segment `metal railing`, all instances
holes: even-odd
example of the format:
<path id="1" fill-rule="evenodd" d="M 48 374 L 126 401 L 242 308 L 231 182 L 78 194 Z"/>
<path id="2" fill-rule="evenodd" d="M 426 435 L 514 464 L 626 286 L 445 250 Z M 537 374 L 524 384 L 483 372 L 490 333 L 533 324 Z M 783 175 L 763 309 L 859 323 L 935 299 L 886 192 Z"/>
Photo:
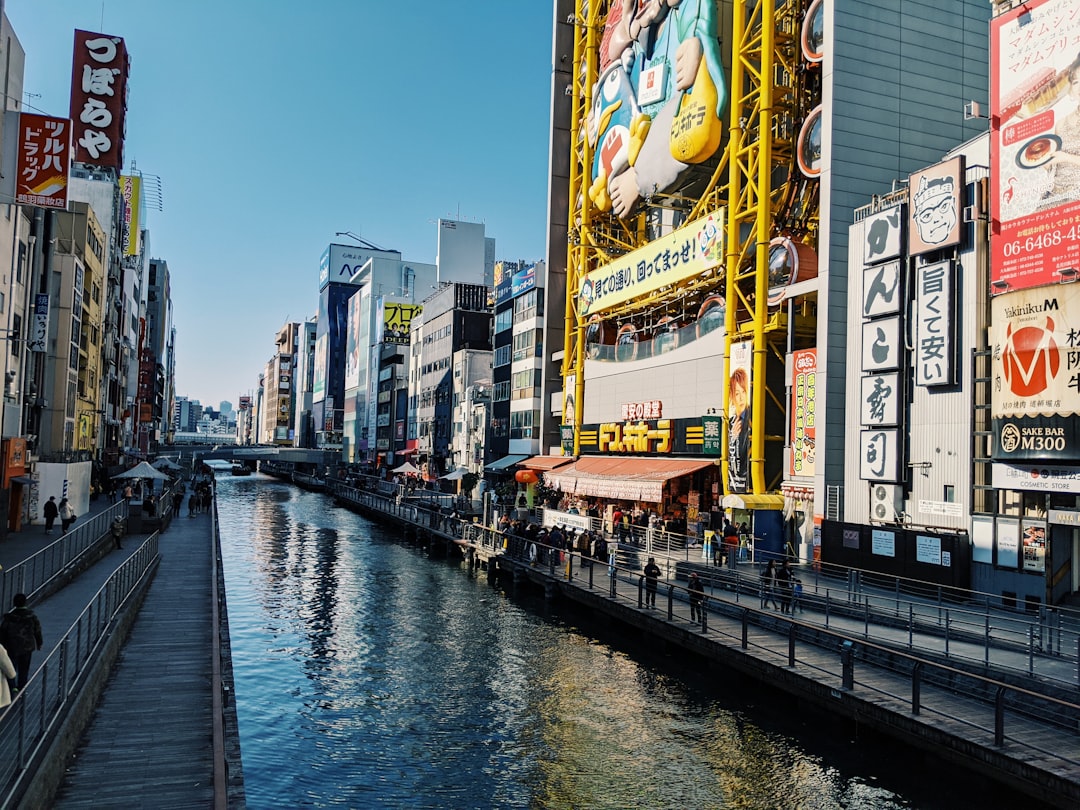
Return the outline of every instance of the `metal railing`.
<path id="1" fill-rule="evenodd" d="M 1075 739 L 1080 721 L 1080 704 L 979 674 L 958 670 L 946 664 L 917 655 L 915 650 L 899 651 L 868 640 L 858 641 L 842 628 L 832 630 L 798 620 L 792 615 L 783 615 L 720 598 L 713 591 L 705 595 L 699 620 L 685 620 L 699 632 L 720 634 L 736 640 L 744 650 L 752 648 L 761 658 L 779 658 L 787 667 L 803 666 L 837 679 L 839 688 L 850 690 L 857 685 L 908 702 L 914 715 L 924 710 L 992 734 L 998 747 L 1008 741 L 1044 755 L 1052 755 L 1080 765 L 1061 751 L 1039 746 L 1025 735 L 1020 723 L 1025 719 L 1056 728 Z M 548 576 L 570 582 L 582 588 L 604 592 L 606 597 L 642 609 L 646 601 L 646 581 L 640 570 L 616 565 L 614 554 L 605 561 L 476 525 L 466 527 L 466 538 L 483 548 L 500 549 L 509 557 L 543 568 Z M 658 605 L 669 621 L 682 620 L 691 613 L 689 588 L 669 580 L 658 583 Z M 922 687 L 936 687 L 970 700 L 981 708 L 962 716 L 947 708 L 948 701 L 928 698 Z M 889 672 L 898 679 L 896 689 L 883 689 L 878 678 L 862 682 L 855 678 L 856 660 Z M 752 627 L 767 632 L 772 639 L 778 633 L 788 637 L 787 651 L 777 651 L 775 643 L 755 643 L 749 631 Z M 836 653 L 835 666 L 821 666 L 821 650 Z M 1006 726 L 1017 728 L 1014 736 L 1007 735 Z M 760 591 L 752 599 L 760 599 Z"/>
<path id="2" fill-rule="evenodd" d="M 158 557 L 158 533 L 148 538 L 112 575 L 98 591 L 77 619 L 0 717 L 0 793 L 3 797 L 0 806 L 8 806 L 21 777 L 40 746 L 46 744 L 65 717 L 70 700 L 81 684 L 81 676 L 96 659 L 103 644 L 112 632 L 115 618 L 127 600 L 141 583 Z"/>
<path id="3" fill-rule="evenodd" d="M 15 593 L 25 593 L 32 602 L 37 595 L 49 586 L 56 577 L 66 571 L 103 537 L 108 534 L 113 520 L 118 516 L 126 517 L 126 503 L 120 502 L 72 526 L 67 533 L 15 566 L 4 570 L 0 582 L 0 605 L 9 605 Z"/>
<path id="4" fill-rule="evenodd" d="M 792 609 L 820 613 L 826 630 L 835 629 L 857 637 L 885 642 L 880 629 L 885 627 L 904 637 L 897 645 L 988 669 L 1030 675 L 1071 688 L 1080 687 L 1080 619 L 1068 611 L 1047 609 L 1034 614 L 1013 611 L 974 591 L 962 600 L 960 590 L 933 586 L 928 583 L 876 577 L 869 583 L 866 572 L 818 563 L 799 565 L 796 570 L 802 589 Z M 672 580 L 697 568 L 709 590 L 739 605 L 745 600 L 764 608 L 765 594 L 760 567 L 739 562 L 716 566 L 701 559 L 701 547 L 684 547 L 685 539 L 668 532 L 662 542 L 658 531 L 648 552 L 646 529 L 619 542 L 609 541 L 617 571 L 640 571 L 647 555 L 655 556 L 665 579 Z M 529 541 L 517 535 L 480 524 L 453 520 L 440 505 L 395 498 L 396 484 L 367 490 L 331 481 L 329 491 L 354 503 L 461 539 L 491 554 L 507 553 L 526 560 Z M 540 564 L 549 564 L 550 546 L 535 543 Z M 994 650 L 1007 650 L 1013 655 L 990 658 Z M 573 554 L 589 559 L 579 548 Z"/>

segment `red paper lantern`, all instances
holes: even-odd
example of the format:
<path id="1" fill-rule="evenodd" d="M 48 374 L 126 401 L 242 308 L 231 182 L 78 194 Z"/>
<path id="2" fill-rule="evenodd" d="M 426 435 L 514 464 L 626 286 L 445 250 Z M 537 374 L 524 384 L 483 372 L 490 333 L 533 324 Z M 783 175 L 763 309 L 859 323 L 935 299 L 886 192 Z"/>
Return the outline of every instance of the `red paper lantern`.
<path id="1" fill-rule="evenodd" d="M 533 484 L 538 482 L 538 475 L 532 470 L 525 469 L 523 470 L 519 470 L 515 475 L 515 480 L 520 483 L 525 484 Z"/>

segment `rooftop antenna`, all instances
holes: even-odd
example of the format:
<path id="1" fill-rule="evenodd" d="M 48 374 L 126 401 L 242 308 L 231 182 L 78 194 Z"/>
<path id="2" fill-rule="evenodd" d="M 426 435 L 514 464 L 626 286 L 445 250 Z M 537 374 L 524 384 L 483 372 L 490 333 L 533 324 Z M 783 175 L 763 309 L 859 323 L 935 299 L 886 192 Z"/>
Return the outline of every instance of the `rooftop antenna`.
<path id="1" fill-rule="evenodd" d="M 346 236 L 353 240 L 363 247 L 373 250 L 384 252 L 388 252 L 386 250 L 374 244 L 351 231 L 340 231 L 335 233 L 336 236 Z"/>

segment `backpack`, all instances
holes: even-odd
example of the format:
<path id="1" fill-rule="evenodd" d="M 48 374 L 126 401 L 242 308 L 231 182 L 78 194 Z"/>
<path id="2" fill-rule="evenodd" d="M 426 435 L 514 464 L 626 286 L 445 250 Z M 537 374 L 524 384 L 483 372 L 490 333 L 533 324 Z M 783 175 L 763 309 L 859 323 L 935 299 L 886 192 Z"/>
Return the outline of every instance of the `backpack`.
<path id="1" fill-rule="evenodd" d="M 13 611 L 5 614 L 0 625 L 0 641 L 6 649 L 14 653 L 32 652 L 37 649 L 36 624 L 34 616 L 27 611 Z"/>

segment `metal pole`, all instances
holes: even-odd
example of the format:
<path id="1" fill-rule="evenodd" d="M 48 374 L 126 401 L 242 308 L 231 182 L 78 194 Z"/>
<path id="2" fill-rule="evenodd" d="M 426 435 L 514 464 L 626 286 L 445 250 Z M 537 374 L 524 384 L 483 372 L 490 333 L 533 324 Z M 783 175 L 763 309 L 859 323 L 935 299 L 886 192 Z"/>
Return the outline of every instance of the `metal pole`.
<path id="1" fill-rule="evenodd" d="M 995 745 L 999 747 L 1004 744 L 1004 699 L 1005 687 L 998 687 L 995 698 Z"/>
<path id="2" fill-rule="evenodd" d="M 1028 670 L 1029 676 L 1033 674 L 1034 662 L 1034 627 L 1029 624 L 1028 631 Z"/>
<path id="3" fill-rule="evenodd" d="M 945 656 L 949 657 L 949 639 L 950 617 L 948 609 L 947 608 L 944 612 L 945 625 L 944 623 L 945 637 Z"/>
<path id="4" fill-rule="evenodd" d="M 916 662 L 912 671 L 912 714 L 917 715 L 920 713 L 921 701 L 921 678 L 923 667 L 923 662 Z"/>

